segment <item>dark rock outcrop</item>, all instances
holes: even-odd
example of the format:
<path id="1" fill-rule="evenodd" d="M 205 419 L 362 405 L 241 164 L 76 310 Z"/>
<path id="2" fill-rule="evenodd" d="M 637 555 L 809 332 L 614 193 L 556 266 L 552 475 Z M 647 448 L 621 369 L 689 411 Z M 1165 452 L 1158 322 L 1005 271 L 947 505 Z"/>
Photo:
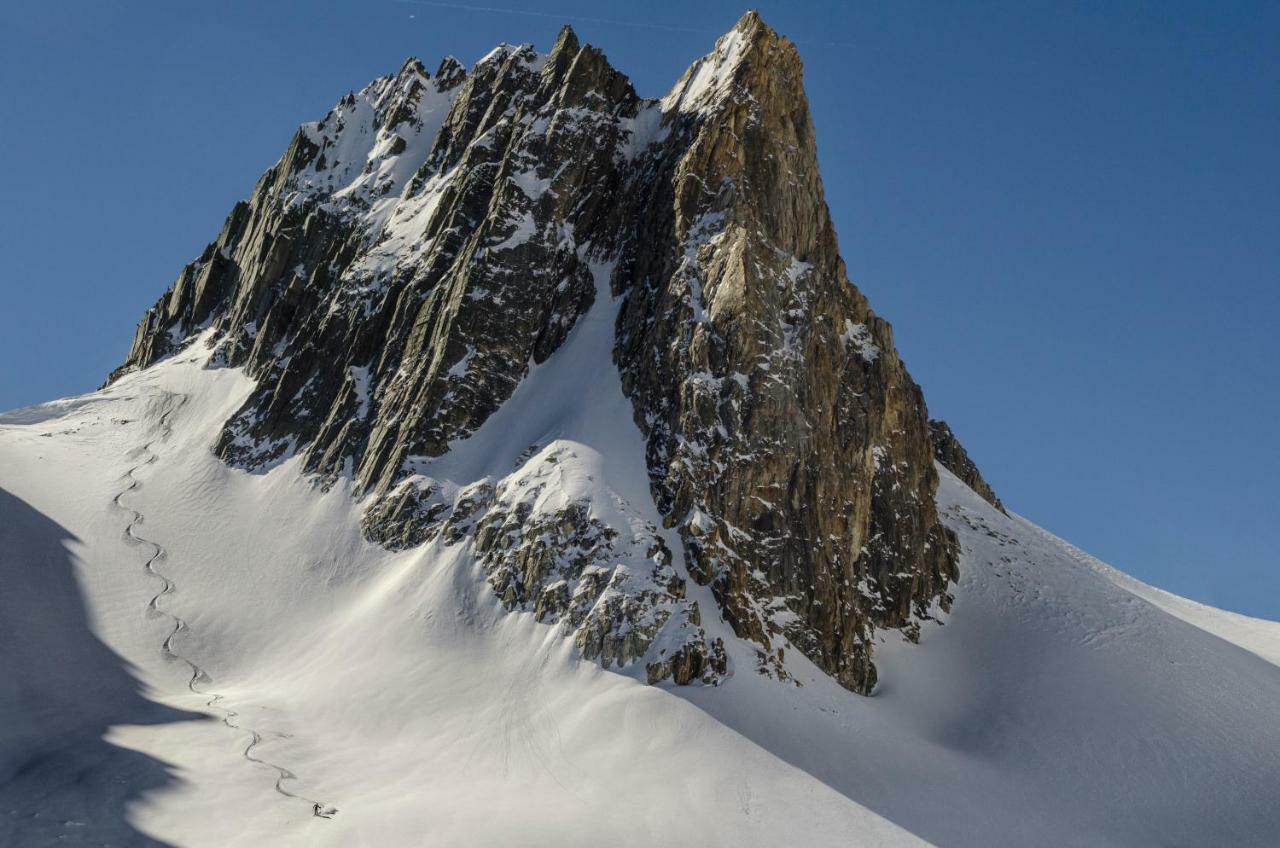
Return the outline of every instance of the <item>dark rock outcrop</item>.
<path id="1" fill-rule="evenodd" d="M 1003 513 L 1008 514 L 1002 503 L 970 458 L 963 446 L 944 420 L 930 420 L 929 425 L 935 459 L 981 497 Z"/>
<path id="2" fill-rule="evenodd" d="M 824 198 L 796 48 L 750 12 L 659 101 L 643 100 L 601 54 L 565 29 L 548 55 L 504 44 L 468 71 L 447 59 L 432 77 L 417 60 L 341 101 L 322 122 L 306 125 L 213 242 L 144 318 L 120 374 L 149 365 L 202 335 L 215 364 L 243 367 L 258 383 L 243 407 L 228 421 L 214 450 L 230 463 L 260 471 L 294 455 L 325 484 L 344 477 L 370 496 L 364 519 L 368 536 L 392 547 L 469 544 L 502 603 L 563 625 L 584 655 L 614 666 L 643 663 L 646 679 L 714 682 L 726 672 L 725 650 L 701 625 L 706 612 L 685 598 L 685 575 L 710 587 L 724 619 L 757 649 L 759 670 L 786 679 L 786 650 L 799 651 L 850 689 L 868 693 L 877 681 L 871 646 L 876 628 L 898 628 L 911 638 L 936 607 L 947 608 L 956 555 L 954 540 L 938 521 L 933 497 L 937 482 L 924 399 L 895 351 L 891 330 L 847 279 Z M 603 291 L 620 299 L 613 359 L 645 442 L 653 499 L 666 527 L 660 530 L 623 507 L 624 527 L 601 523 L 588 496 L 530 501 L 527 493 L 552 485 L 541 471 L 574 462 L 561 445 L 534 445 L 510 477 L 448 487 L 422 469 L 477 429 L 510 398 L 531 367 L 552 358 Z M 662 537 L 668 531 L 683 549 L 673 553 Z"/>

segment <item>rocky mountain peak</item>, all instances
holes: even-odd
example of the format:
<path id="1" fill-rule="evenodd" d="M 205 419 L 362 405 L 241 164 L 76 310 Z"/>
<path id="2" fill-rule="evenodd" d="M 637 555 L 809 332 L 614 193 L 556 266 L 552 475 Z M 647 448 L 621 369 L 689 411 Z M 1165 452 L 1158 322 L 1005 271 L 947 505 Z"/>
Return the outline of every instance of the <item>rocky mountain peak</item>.
<path id="1" fill-rule="evenodd" d="M 145 316 L 122 372 L 145 366 L 198 337 L 214 348 L 213 365 L 242 367 L 258 382 L 249 399 L 227 422 L 214 450 L 233 465 L 261 473 L 292 458 L 324 487 L 343 480 L 365 497 L 365 532 L 386 546 L 467 545 L 503 604 L 562 627 L 585 656 L 656 680 L 714 683 L 732 670 L 724 645 L 702 626 L 706 614 L 723 618 L 755 656 L 746 668 L 789 681 L 788 657 L 798 651 L 850 689 L 870 693 L 878 676 L 872 657 L 875 630 L 896 627 L 913 639 L 921 622 L 947 606 L 957 553 L 933 506 L 937 479 L 924 399 L 897 355 L 890 330 L 846 277 L 823 194 L 800 59 L 794 46 L 749 12 L 659 100 L 643 100 L 601 52 L 564 28 L 547 55 L 527 45 L 498 47 L 468 70 L 447 58 L 432 78 L 416 59 L 342 100 L 322 121 L 302 126 L 283 157 L 233 211 L 218 237 Z M 513 449 L 511 467 L 464 473 L 451 461 L 540 367 L 552 364 L 568 342 L 612 327 L 585 380 L 617 380 L 643 444 L 655 524 L 645 507 L 606 485 L 569 489 L 555 480 L 584 479 L 585 447 L 551 433 Z M 708 586 L 717 610 L 700 609 L 687 592 L 688 580 Z"/>
<path id="2" fill-rule="evenodd" d="M 396 75 L 397 80 L 409 76 L 415 76 L 425 78 L 428 74 L 425 67 L 419 58 L 415 57 L 408 57 L 403 63 Z"/>
<path id="3" fill-rule="evenodd" d="M 446 56 L 441 61 L 435 73 L 438 89 L 446 91 L 452 89 L 462 82 L 466 74 L 466 70 L 454 56 Z"/>
<path id="4" fill-rule="evenodd" d="M 570 25 L 564 24 L 561 28 L 550 53 L 550 59 L 554 64 L 560 56 L 574 57 L 580 49 L 579 39 Z"/>
<path id="5" fill-rule="evenodd" d="M 663 111 L 693 112 L 716 107 L 737 92 L 774 89 L 769 77 L 778 76 L 776 82 L 796 83 L 795 93 L 803 97 L 803 89 L 796 74 L 801 65 L 798 53 L 791 42 L 774 31 L 754 12 L 747 12 L 731 30 L 718 39 L 712 51 L 692 64 L 662 100 Z"/>
<path id="6" fill-rule="evenodd" d="M 935 602 L 947 606 L 946 584 L 954 575 L 954 544 L 931 507 L 935 484 L 923 397 L 895 353 L 891 331 L 847 279 L 823 195 L 798 53 L 755 15 L 748 15 L 660 101 L 668 134 L 647 159 L 655 173 L 636 197 L 648 242 L 622 252 L 627 277 L 645 284 L 629 291 L 620 316 L 618 352 L 624 387 L 644 411 L 657 504 L 684 540 L 691 575 L 710 585 L 736 634 L 757 644 L 759 670 L 785 678 L 785 651 L 797 649 L 850 688 L 867 693 L 876 685 L 870 638 L 875 627 L 901 627 L 910 637 Z"/>

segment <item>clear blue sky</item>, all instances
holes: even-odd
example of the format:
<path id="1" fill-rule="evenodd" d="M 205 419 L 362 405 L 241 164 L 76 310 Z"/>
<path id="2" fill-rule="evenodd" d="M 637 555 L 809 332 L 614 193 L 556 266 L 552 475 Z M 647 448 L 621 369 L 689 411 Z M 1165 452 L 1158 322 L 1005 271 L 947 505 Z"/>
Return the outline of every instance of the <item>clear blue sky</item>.
<path id="1" fill-rule="evenodd" d="M 934 415 L 948 419 L 1009 506 L 1141 579 L 1211 604 L 1280 620 L 1280 515 L 1275 488 L 1280 478 L 1280 331 L 1280 3 L 1078 2 L 760 4 L 764 18 L 801 48 L 829 200 L 852 277 L 887 319 Z M 0 162 L 5 170 L 0 227 L 0 409 L 93 389 L 125 353 L 137 318 L 214 234 L 233 203 L 282 152 L 296 124 L 321 117 L 340 96 L 417 54 L 430 66 L 450 52 L 469 65 L 501 40 L 547 46 L 566 20 L 632 78 L 643 95 L 658 95 L 745 10 L 733 2 L 456 1 L 108 3 L 33 0 L 0 6 Z"/>

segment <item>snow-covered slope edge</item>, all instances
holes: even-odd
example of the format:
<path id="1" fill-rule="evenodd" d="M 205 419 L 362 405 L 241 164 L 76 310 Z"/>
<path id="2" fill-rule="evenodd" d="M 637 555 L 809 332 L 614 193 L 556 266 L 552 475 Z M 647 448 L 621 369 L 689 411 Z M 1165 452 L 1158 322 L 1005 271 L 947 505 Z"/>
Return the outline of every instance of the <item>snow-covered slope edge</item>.
<path id="1" fill-rule="evenodd" d="M 239 370 L 203 368 L 195 348 L 90 396 L 7 414 L 0 421 L 4 584 L 28 585 L 35 569 L 78 584 L 58 610 L 40 605 L 26 617 L 5 604 L 6 644 L 26 646 L 0 654 L 5 724 L 0 775 L 0 844 L 98 844 L 105 834 L 117 844 L 232 845 L 401 845 L 426 839 L 445 844 L 543 844 L 553 840 L 641 845 L 685 839 L 698 844 L 774 844 L 797 835 L 814 845 L 839 833 L 886 844 L 911 843 L 909 835 L 670 694 L 575 658 L 573 645 L 529 613 L 505 613 L 467 545 L 434 544 L 395 554 L 361 539 L 357 505 L 343 485 L 321 493 L 292 460 L 259 476 L 228 468 L 207 450 L 216 430 L 252 387 Z M 615 378 L 586 393 L 600 404 L 567 408 L 574 358 L 529 377 L 548 404 L 522 418 L 522 435 L 551 432 L 582 461 L 571 470 L 595 495 L 643 484 L 641 437 L 626 415 L 616 432 L 614 414 L 628 410 Z M 123 540 L 132 512 L 111 507 L 149 443 L 157 458 L 134 473 L 141 484 L 123 497 L 123 506 L 142 515 L 138 533 L 166 547 L 162 570 L 174 587 L 158 604 L 188 624 L 171 644 L 208 674 L 191 692 L 188 668 L 163 650 L 172 622 L 147 607 L 162 585 L 145 567 L 152 551 Z M 68 542 L 63 560 L 32 557 L 31 521 L 14 522 L 15 513 L 55 526 Z M 243 756 L 254 732 L 262 738 L 252 754 L 295 775 L 282 786 L 305 802 L 273 791 L 278 773 Z M 514 458 L 521 446 L 506 440 L 513 455 L 457 452 L 452 468 Z M 312 816 L 312 798 L 338 808 L 332 820 Z M 591 320 L 575 329 L 577 344 L 592 343 Z"/>
<path id="2" fill-rule="evenodd" d="M 207 451 L 218 425 L 251 388 L 240 371 L 203 369 L 194 348 L 97 394 L 0 416 L 0 503 L 4 585 L 40 590 L 0 593 L 4 621 L 0 705 L 6 719 L 0 763 L 0 844 L 114 844 L 275 845 L 572 843 L 749 845 L 802 844 L 1088 845 L 1271 844 L 1278 831 L 1280 668 L 1137 597 L 1117 573 L 1080 562 L 1075 551 L 1021 519 L 1005 517 L 943 471 L 938 506 L 964 547 L 954 614 L 924 630 L 919 646 L 892 639 L 879 648 L 898 671 L 869 700 L 853 696 L 816 668 L 796 662 L 797 687 L 750 673 L 750 649 L 713 616 L 702 620 L 710 636 L 724 638 L 734 674 L 719 687 L 650 687 L 577 658 L 572 645 L 528 613 L 506 614 L 467 546 L 438 544 L 393 554 L 360 538 L 357 505 L 342 485 L 323 493 L 291 461 L 258 476 L 229 468 Z M 563 352 L 527 378 L 547 404 L 498 420 L 436 473 L 461 479 L 502 470 L 528 436 L 553 434 L 578 459 L 567 485 L 631 501 L 638 520 L 653 521 L 651 502 L 634 495 L 644 461 L 639 437 L 614 379 L 580 383 L 596 323 L 610 325 L 605 311 L 579 325 Z M 144 516 L 137 533 L 167 548 L 160 569 L 175 586 L 158 603 L 189 624 L 172 645 L 208 673 L 191 692 L 188 669 L 161 650 L 172 624 L 147 609 L 161 585 L 145 569 L 150 550 L 123 540 L 131 513 L 111 506 L 150 445 L 155 455 L 121 503 Z M 278 772 L 244 759 L 251 729 L 263 738 L 253 754 L 295 775 L 283 788 L 339 809 L 332 820 L 315 818 L 309 804 L 273 791 Z"/>
<path id="3" fill-rule="evenodd" d="M 1118 586 L 1174 616 L 1251 652 L 1280 667 L 1280 623 L 1248 616 L 1203 604 L 1150 585 L 1110 566 L 1049 532 L 1037 527 L 1038 532 L 1055 543 L 1071 558 L 1081 565 L 1102 574 Z M 1030 522 L 1023 519 L 1023 523 L 1034 528 Z"/>

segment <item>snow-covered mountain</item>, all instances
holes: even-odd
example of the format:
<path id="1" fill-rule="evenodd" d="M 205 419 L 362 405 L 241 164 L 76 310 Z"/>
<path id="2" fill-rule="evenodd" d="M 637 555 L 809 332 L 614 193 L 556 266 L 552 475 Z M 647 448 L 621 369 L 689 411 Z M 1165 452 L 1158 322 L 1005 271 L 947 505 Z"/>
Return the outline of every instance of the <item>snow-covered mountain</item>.
<path id="1" fill-rule="evenodd" d="M 1138 583 L 1007 511 L 945 423 L 932 422 L 883 322 L 846 278 L 824 201 L 796 49 L 750 13 L 659 100 L 643 100 L 601 54 L 565 30 L 549 53 L 503 45 L 468 70 L 447 58 L 433 75 L 413 59 L 299 130 L 284 156 L 141 323 L 127 361 L 100 392 L 0 415 L 0 845 L 853 845 L 1273 845 L 1280 836 L 1280 626 L 1210 609 Z"/>

